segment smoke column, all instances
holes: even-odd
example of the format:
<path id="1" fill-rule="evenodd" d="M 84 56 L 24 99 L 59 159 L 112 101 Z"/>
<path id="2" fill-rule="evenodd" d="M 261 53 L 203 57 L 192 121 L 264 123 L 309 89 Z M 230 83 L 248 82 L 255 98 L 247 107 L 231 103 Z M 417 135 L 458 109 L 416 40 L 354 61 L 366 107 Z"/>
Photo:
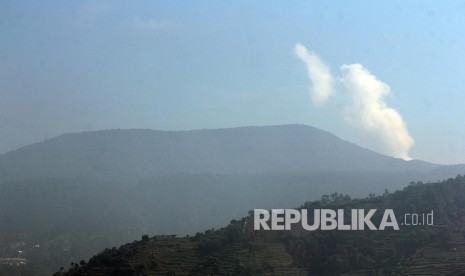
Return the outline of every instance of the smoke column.
<path id="1" fill-rule="evenodd" d="M 311 96 L 315 105 L 323 105 L 328 99 L 332 93 L 333 78 L 329 70 L 328 66 L 324 64 L 318 56 L 312 53 L 309 53 L 305 47 L 298 43 L 295 47 L 295 53 L 307 66 L 308 76 L 311 82 L 311 87 L 309 88 Z"/>
<path id="2" fill-rule="evenodd" d="M 405 122 L 399 112 L 393 108 L 388 106 L 386 101 L 386 97 L 391 94 L 390 87 L 386 84 L 378 79 L 360 64 L 342 65 L 340 68 L 341 72 L 341 76 L 335 79 L 331 74 L 328 67 L 324 63 L 316 54 L 309 52 L 302 44 L 297 44 L 294 50 L 296 56 L 303 61 L 307 68 L 308 76 L 311 83 L 310 91 L 313 101 L 316 106 L 320 106 L 332 104 L 332 100 L 336 94 L 340 97 L 344 98 L 341 114 L 345 122 L 349 124 L 355 129 L 369 135 L 374 139 L 374 150 L 392 156 L 410 160 L 409 151 L 414 143 L 414 139 L 410 136 Z M 335 81 L 339 90 L 335 91 Z"/>

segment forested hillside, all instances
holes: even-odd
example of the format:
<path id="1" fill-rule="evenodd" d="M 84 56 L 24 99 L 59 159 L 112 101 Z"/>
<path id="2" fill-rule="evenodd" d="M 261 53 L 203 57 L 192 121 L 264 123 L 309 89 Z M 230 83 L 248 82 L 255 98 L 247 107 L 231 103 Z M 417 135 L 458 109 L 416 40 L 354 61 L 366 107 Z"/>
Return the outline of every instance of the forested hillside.
<path id="1" fill-rule="evenodd" d="M 401 230 L 365 231 L 306 231 L 299 227 L 295 227 L 290 231 L 253 231 L 253 218 L 249 216 L 236 220 L 232 220 L 225 228 L 208 230 L 190 237 L 143 236 L 142 240 L 127 244 L 117 248 L 108 249 L 86 261 L 74 263 L 64 271 L 54 274 L 71 276 L 78 275 L 390 275 L 394 274 L 409 275 L 457 275 L 465 269 L 465 265 L 462 260 L 465 256 L 465 178 L 458 175 L 455 179 L 427 184 L 413 182 L 403 190 L 378 196 L 370 195 L 364 199 L 355 199 L 336 193 L 322 197 L 322 200 L 307 202 L 300 207 L 305 209 L 324 208 L 349 210 L 354 208 L 361 209 L 394 209 Z M 405 213 L 428 213 L 434 210 L 434 225 L 408 226 L 402 224 Z M 375 216 L 373 222 L 380 218 Z"/>

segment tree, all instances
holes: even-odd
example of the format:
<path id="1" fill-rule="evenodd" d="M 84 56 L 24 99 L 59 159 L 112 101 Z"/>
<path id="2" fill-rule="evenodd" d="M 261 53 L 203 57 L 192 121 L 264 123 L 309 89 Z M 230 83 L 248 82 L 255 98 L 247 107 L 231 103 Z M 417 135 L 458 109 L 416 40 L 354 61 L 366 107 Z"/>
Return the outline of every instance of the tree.
<path id="1" fill-rule="evenodd" d="M 323 205 L 328 205 L 330 202 L 330 197 L 327 195 L 323 195 L 321 199 L 322 206 Z"/>

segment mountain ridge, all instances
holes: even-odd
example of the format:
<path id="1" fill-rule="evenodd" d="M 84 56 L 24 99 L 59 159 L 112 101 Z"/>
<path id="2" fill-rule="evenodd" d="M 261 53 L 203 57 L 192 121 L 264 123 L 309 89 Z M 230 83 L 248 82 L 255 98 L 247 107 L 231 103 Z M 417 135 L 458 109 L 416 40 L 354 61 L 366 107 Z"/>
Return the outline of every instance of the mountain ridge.
<path id="1" fill-rule="evenodd" d="M 144 129 L 118 129 L 64 134 L 50 139 L 14 150 L 0 155 L 0 180 L 17 180 L 41 177 L 57 176 L 62 177 L 89 177 L 116 180 L 136 181 L 163 174 L 180 173 L 265 173 L 274 172 L 289 173 L 345 171 L 427 171 L 440 167 L 440 165 L 418 160 L 407 161 L 383 155 L 343 140 L 328 132 L 307 125 L 279 125 L 277 126 L 245 127 L 180 131 L 168 131 Z"/>
<path id="2" fill-rule="evenodd" d="M 236 218 L 254 208 L 287 208 L 337 192 L 360 198 L 404 188 L 413 180 L 426 182 L 452 177 L 465 173 L 464 166 L 442 166 L 421 161 L 408 161 L 384 156 L 340 139 L 334 135 L 309 126 L 287 125 L 213 130 L 177 131 L 137 130 L 107 130 L 63 135 L 1 155 L 0 160 L 0 224 L 9 226 L 0 230 L 0 248 L 5 258 L 15 257 L 21 251 L 21 257 L 30 261 L 25 268 L 37 272 L 30 275 L 50 275 L 53 267 L 68 264 L 72 260 L 86 259 L 99 249 L 130 241 L 144 234 L 154 235 L 175 233 L 182 235 L 226 225 L 230 218 Z"/>

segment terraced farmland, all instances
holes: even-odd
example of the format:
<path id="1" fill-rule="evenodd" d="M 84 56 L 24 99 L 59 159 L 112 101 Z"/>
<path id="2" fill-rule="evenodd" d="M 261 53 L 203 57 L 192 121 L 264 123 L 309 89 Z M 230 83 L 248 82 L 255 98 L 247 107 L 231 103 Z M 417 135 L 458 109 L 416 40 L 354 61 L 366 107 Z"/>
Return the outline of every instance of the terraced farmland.
<path id="1" fill-rule="evenodd" d="M 373 275 L 465 275 L 465 178 L 460 177 L 432 184 L 415 183 L 401 191 L 381 196 L 370 196 L 365 199 L 353 200 L 345 196 L 334 194 L 319 201 L 305 203 L 301 208 L 311 209 L 324 208 L 337 209 L 372 208 L 379 209 L 394 208 L 399 215 L 398 222 L 402 221 L 402 214 L 409 212 L 425 213 L 434 208 L 434 225 L 403 226 L 398 230 L 390 229 L 382 231 L 365 230 L 361 231 L 306 231 L 296 224 L 290 231 L 267 231 L 253 230 L 253 216 L 231 221 L 226 227 L 217 230 L 211 229 L 191 237 L 157 236 L 150 238 L 144 235 L 143 240 L 124 245 L 119 248 L 107 249 L 90 259 L 89 263 L 74 264 L 67 272 L 59 272 L 55 275 L 75 276 L 80 275 L 129 275 L 302 275 L 344 275 L 348 276 Z M 373 222 L 381 218 L 373 216 Z"/>

